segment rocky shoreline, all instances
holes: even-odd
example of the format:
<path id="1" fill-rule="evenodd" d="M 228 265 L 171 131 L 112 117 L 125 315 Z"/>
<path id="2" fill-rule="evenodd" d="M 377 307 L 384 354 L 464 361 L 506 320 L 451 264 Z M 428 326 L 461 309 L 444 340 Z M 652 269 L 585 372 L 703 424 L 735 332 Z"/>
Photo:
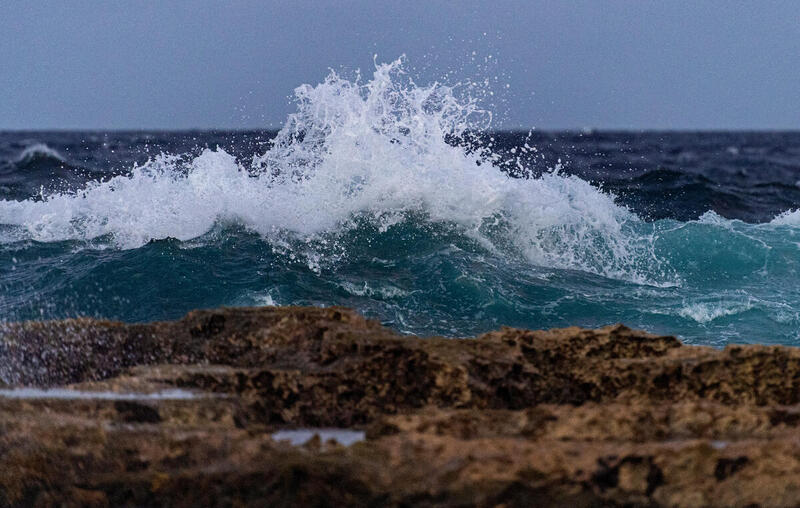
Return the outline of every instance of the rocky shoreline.
<path id="1" fill-rule="evenodd" d="M 175 322 L 130 325 L 89 319 L 4 324 L 0 333 L 0 506 L 199 506 L 203 505 L 326 506 L 791 506 L 800 504 L 800 350 L 786 347 L 732 346 L 723 350 L 683 345 L 675 337 L 656 336 L 619 326 L 593 330 L 574 328 L 536 332 L 506 328 L 472 339 L 417 338 L 399 335 L 344 308 L 264 307 L 196 311 Z M 280 439 L 277 430 L 326 428 L 364 432 L 349 446 L 316 438 L 299 445 Z"/>

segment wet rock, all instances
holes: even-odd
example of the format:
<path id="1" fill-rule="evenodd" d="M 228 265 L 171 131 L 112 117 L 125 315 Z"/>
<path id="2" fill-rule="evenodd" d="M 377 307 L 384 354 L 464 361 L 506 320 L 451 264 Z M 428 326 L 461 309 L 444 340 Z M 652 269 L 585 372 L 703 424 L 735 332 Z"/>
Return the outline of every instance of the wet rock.
<path id="1" fill-rule="evenodd" d="M 418 338 L 399 335 L 345 308 L 225 308 L 191 313 L 179 321 L 132 325 L 87 319 L 5 324 L 0 329 L 0 382 L 7 387 L 62 388 L 107 394 L 97 398 L 0 397 L 0 505 L 185 506 L 247 504 L 270 506 L 308 505 L 443 506 L 621 505 L 634 506 L 795 506 L 800 496 L 800 352 L 792 347 L 738 346 L 723 350 L 683 345 L 677 340 L 616 326 L 595 330 L 573 328 L 545 331 L 503 329 L 470 339 Z M 346 446 L 318 437 L 298 446 L 272 437 L 275 431 L 313 427 L 366 430 L 366 439 Z M 167 393 L 191 393 L 192 397 L 161 397 Z"/>

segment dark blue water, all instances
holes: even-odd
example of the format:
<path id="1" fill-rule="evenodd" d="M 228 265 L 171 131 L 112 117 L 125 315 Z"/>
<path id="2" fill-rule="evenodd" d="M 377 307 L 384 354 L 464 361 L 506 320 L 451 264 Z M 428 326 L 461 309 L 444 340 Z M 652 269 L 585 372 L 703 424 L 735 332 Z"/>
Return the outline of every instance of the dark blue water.
<path id="1" fill-rule="evenodd" d="M 479 132 L 474 129 L 474 109 L 449 103 L 445 92 L 422 94 L 379 74 L 369 90 L 332 81 L 300 92 L 298 111 L 281 132 L 46 132 L 0 133 L 0 320 L 95 316 L 130 321 L 171 320 L 194 308 L 227 305 L 342 305 L 354 307 L 402 332 L 464 336 L 506 325 L 533 328 L 575 325 L 596 326 L 619 322 L 655 332 L 677 334 L 689 342 L 716 345 L 732 342 L 800 343 L 800 213 L 800 136 L 799 132 Z"/>

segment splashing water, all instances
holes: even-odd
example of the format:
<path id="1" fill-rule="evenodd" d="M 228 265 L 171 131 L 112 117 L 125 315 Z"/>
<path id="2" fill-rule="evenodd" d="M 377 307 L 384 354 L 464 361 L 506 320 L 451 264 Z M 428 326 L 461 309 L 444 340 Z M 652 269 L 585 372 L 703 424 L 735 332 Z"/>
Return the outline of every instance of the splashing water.
<path id="1" fill-rule="evenodd" d="M 321 240 L 323 234 L 340 232 L 356 226 L 359 217 L 380 225 L 382 230 L 414 214 L 428 222 L 452 224 L 491 248 L 511 244 L 532 263 L 542 266 L 582 270 L 619 279 L 649 282 L 657 260 L 648 254 L 648 241 L 632 233 L 639 219 L 614 203 L 613 199 L 580 179 L 549 174 L 537 179 L 513 179 L 491 165 L 491 154 L 471 152 L 446 140 L 467 138 L 471 130 L 488 127 L 489 114 L 479 109 L 473 100 L 459 101 L 451 88 L 437 84 L 421 88 L 403 80 L 401 60 L 378 66 L 372 80 L 365 83 L 347 81 L 332 73 L 321 85 L 296 88 L 298 112 L 291 115 L 267 152 L 245 167 L 222 150 L 207 150 L 187 163 L 182 157 L 163 156 L 133 170 L 131 176 L 119 176 L 76 192 L 46 196 L 40 201 L 0 201 L 0 222 L 21 227 L 28 237 L 38 241 L 91 240 L 107 236 L 117 248 L 137 248 L 150 240 L 169 238 L 189 240 L 208 232 L 217 222 L 237 222 L 269 239 L 288 235 L 306 242 Z"/>
<path id="2" fill-rule="evenodd" d="M 552 171 L 536 177 L 517 162 L 522 178 L 508 176 L 495 152 L 478 140 L 491 126 L 491 117 L 469 93 L 470 86 L 417 85 L 405 75 L 402 60 L 377 66 L 371 80 L 348 80 L 332 72 L 321 84 L 295 89 L 297 108 L 263 154 L 245 162 L 221 149 L 206 149 L 198 155 L 161 155 L 123 175 L 89 183 L 82 189 L 0 202 L 0 242 L 8 265 L 2 275 L 7 290 L 0 305 L 8 318 L 35 316 L 34 306 L 46 317 L 92 312 L 131 320 L 168 318 L 198 306 L 263 303 L 352 305 L 404 331 L 453 335 L 474 333 L 502 324 L 532 327 L 606 324 L 617 321 L 711 343 L 740 339 L 769 322 L 776 341 L 794 340 L 797 334 L 796 290 L 774 291 L 778 275 L 796 282 L 797 246 L 786 238 L 794 233 L 797 212 L 784 214 L 764 226 L 731 221 L 709 212 L 697 221 L 643 221 L 608 194 L 579 178 Z M 747 325 L 732 325 L 747 315 Z"/>

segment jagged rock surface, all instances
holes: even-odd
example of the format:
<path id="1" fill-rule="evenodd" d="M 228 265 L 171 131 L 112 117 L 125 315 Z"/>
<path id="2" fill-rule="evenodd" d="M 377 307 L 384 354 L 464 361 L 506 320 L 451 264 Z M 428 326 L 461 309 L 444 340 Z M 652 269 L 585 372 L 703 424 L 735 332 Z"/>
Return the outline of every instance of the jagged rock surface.
<path id="1" fill-rule="evenodd" d="M 195 394 L 194 398 L 120 397 L 74 399 L 0 397 L 0 505 L 141 506 L 153 505 L 376 506 L 599 506 L 783 506 L 800 504 L 800 350 L 785 347 L 737 346 L 723 350 L 683 345 L 673 337 L 655 336 L 621 327 L 528 331 L 505 328 L 473 339 L 403 337 L 349 310 L 287 307 L 198 310 L 175 322 L 130 325 L 92 320 L 4 324 L 0 330 L 0 385 L 50 387 L 105 393 L 151 393 L 179 389 Z M 275 430 L 298 427 L 346 427 L 366 430 L 366 440 L 348 447 L 316 441 L 297 447 L 271 438 Z"/>

